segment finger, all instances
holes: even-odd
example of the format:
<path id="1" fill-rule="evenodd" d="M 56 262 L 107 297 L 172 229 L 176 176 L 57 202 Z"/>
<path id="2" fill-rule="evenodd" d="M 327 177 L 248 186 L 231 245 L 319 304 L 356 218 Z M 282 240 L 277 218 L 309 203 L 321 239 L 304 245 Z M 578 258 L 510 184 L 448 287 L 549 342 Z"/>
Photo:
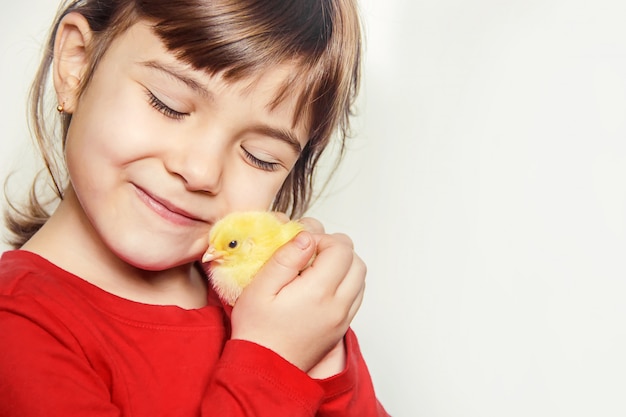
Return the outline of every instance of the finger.
<path id="1" fill-rule="evenodd" d="M 327 234 L 315 235 L 318 253 L 335 246 L 345 246 L 352 250 L 354 249 L 354 245 L 352 239 L 348 235 L 341 233 L 335 233 L 331 234 Z"/>
<path id="2" fill-rule="evenodd" d="M 348 318 L 349 322 L 353 322 L 352 321 L 356 315 L 362 304 L 364 297 L 366 285 L 364 280 L 363 283 L 354 300 L 350 307 L 348 314 Z"/>
<path id="3" fill-rule="evenodd" d="M 341 320 L 348 327 L 356 315 L 362 304 L 364 297 L 366 285 L 365 276 L 365 268 L 360 266 L 355 266 L 346 277 L 335 295 L 338 302 L 344 306 Z"/>
<path id="4" fill-rule="evenodd" d="M 249 286 L 268 294 L 277 295 L 282 288 L 293 280 L 306 265 L 313 254 L 315 250 L 315 243 L 310 233 L 305 231 L 298 234 L 294 239 L 287 243 L 277 250 L 259 272 Z"/>
<path id="5" fill-rule="evenodd" d="M 358 298 L 362 298 L 365 287 L 367 268 L 362 259 L 355 254 L 350 270 L 339 285 L 336 292 L 336 296 L 345 299 L 346 303 L 353 304 L 357 301 L 361 302 Z"/>
<path id="6" fill-rule="evenodd" d="M 305 230 L 309 231 L 309 232 L 317 234 L 321 234 L 325 233 L 325 231 L 324 227 L 321 222 L 318 221 L 318 220 L 311 217 L 305 217 L 297 221 L 300 223 L 304 226 Z"/>
<path id="7" fill-rule="evenodd" d="M 320 289 L 325 288 L 330 289 L 334 293 L 339 284 L 343 278 L 348 272 L 353 262 L 354 253 L 351 239 L 346 234 L 336 234 L 328 235 L 324 234 L 322 235 L 312 235 L 316 243 L 316 256 L 311 265 L 314 270 L 309 272 L 319 274 L 312 285 L 316 286 Z"/>

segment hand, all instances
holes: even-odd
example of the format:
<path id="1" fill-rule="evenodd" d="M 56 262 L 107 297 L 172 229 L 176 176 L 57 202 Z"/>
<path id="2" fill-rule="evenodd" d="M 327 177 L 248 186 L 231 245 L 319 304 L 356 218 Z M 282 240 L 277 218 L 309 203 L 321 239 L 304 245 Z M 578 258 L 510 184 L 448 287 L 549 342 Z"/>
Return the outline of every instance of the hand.
<path id="1" fill-rule="evenodd" d="M 324 234 L 322 225 L 312 219 L 303 219 L 308 231 L 300 233 L 296 238 L 279 249 L 240 296 L 232 311 L 232 338 L 251 341 L 269 348 L 305 372 L 310 370 L 331 352 L 338 352 L 337 345 L 343 346 L 342 339 L 362 302 L 365 282 L 366 268 L 362 260 L 354 253 L 352 241 L 344 234 Z M 299 273 L 315 253 L 313 264 Z"/>

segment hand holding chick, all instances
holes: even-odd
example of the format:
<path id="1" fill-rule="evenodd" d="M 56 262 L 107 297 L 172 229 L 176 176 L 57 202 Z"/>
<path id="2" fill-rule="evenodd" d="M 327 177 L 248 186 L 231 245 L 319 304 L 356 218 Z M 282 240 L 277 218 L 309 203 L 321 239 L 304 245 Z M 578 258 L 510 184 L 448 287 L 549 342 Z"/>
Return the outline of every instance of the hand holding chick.
<path id="1" fill-rule="evenodd" d="M 296 236 L 305 226 L 295 221 L 282 222 L 275 214 L 268 212 L 237 212 L 227 215 L 214 225 L 209 234 L 209 247 L 201 261 L 205 263 L 210 262 L 210 280 L 219 297 L 229 305 L 233 305 L 243 290 L 276 250 Z"/>
<path id="2" fill-rule="evenodd" d="M 271 213 L 236 213 L 225 217 L 214 225 L 209 235 L 210 245 L 204 258 L 213 285 L 220 296 L 231 305 L 238 300 L 231 317 L 232 339 L 252 341 L 273 351 L 315 378 L 326 378 L 344 370 L 345 353 L 343 338 L 363 299 L 366 271 L 365 264 L 354 252 L 351 238 L 342 234 L 326 234 L 322 225 L 314 219 L 303 219 L 298 222 L 284 222 Z M 242 294 L 242 289 L 249 284 L 249 289 Z M 307 232 L 300 233 L 304 228 L 305 223 Z"/>
<path id="3" fill-rule="evenodd" d="M 362 301 L 365 286 L 366 266 L 354 250 L 352 241 L 347 235 L 339 233 L 327 234 L 321 224 L 313 219 L 305 219 L 308 231 L 299 233 L 296 238 L 279 248 L 259 272 L 237 301 L 231 316 L 232 333 L 231 338 L 237 340 L 247 340 L 270 349 L 313 377 L 322 379 L 340 373 L 345 367 L 345 353 L 343 338 Z M 313 255 L 314 260 L 310 267 L 306 267 Z"/>

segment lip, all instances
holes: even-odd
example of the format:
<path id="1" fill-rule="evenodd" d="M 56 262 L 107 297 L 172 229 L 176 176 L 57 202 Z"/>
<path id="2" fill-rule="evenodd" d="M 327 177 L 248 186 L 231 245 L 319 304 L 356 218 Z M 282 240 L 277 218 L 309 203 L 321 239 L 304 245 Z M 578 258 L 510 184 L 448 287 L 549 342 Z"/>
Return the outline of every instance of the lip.
<path id="1" fill-rule="evenodd" d="M 161 217 L 177 225 L 188 225 L 200 222 L 205 223 L 204 220 L 173 204 L 167 200 L 152 194 L 137 185 L 133 185 L 137 194 L 141 201 L 149 207 L 150 209 Z"/>

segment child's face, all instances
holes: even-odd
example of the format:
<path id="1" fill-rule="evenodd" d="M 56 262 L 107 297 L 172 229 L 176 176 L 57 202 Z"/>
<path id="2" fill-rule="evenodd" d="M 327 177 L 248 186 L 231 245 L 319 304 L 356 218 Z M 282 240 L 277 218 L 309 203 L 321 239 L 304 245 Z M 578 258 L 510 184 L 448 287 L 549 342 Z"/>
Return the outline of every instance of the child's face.
<path id="1" fill-rule="evenodd" d="M 80 202 L 76 209 L 84 212 L 99 238 L 118 256 L 139 268 L 156 270 L 196 260 L 207 247 L 207 232 L 215 221 L 229 212 L 240 210 L 266 210 L 299 156 L 299 150 L 305 145 L 307 132 L 304 126 L 292 126 L 295 97 L 289 97 L 273 109 L 269 106 L 291 68 L 287 67 L 269 69 L 255 83 L 245 80 L 231 84 L 185 65 L 175 59 L 146 25 L 139 22 L 113 42 L 99 64 L 90 83 L 76 105 L 66 142 L 66 157 L 72 185 Z"/>

